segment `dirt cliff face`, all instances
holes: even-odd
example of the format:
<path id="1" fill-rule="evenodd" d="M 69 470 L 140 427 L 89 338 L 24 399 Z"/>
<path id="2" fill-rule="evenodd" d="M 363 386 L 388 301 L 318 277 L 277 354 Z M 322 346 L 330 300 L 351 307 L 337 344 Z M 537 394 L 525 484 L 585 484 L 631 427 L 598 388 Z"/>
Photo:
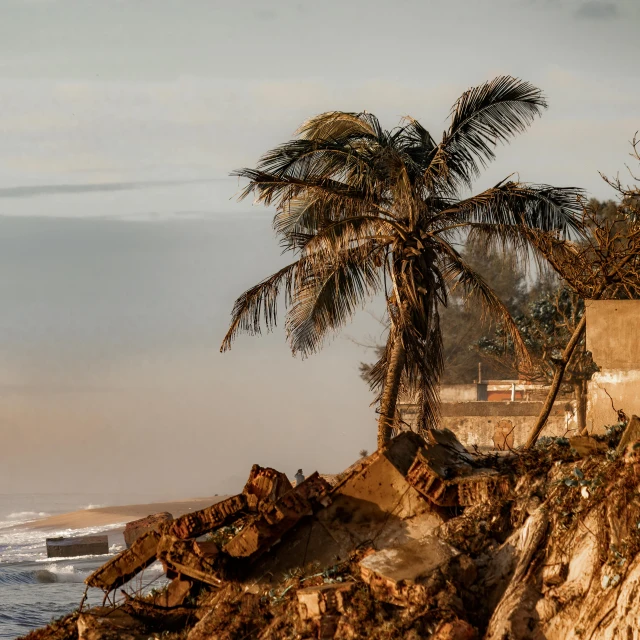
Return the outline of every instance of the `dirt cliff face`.
<path id="1" fill-rule="evenodd" d="M 88 578 L 87 585 L 104 590 L 106 607 L 84 611 L 36 634 L 32 638 L 99 640 L 156 637 L 205 639 L 360 638 L 378 639 L 499 640 L 640 640 L 640 442 L 631 435 L 637 424 L 619 425 L 600 438 L 546 439 L 531 451 L 481 455 L 467 452 L 449 431 L 431 431 L 423 437 L 404 433 L 384 448 L 350 468 L 333 486 L 315 473 L 294 489 L 277 471 L 254 466 L 243 493 L 146 534 Z M 162 592 L 144 595 L 126 585 L 156 558 L 161 561 L 171 582 Z"/>

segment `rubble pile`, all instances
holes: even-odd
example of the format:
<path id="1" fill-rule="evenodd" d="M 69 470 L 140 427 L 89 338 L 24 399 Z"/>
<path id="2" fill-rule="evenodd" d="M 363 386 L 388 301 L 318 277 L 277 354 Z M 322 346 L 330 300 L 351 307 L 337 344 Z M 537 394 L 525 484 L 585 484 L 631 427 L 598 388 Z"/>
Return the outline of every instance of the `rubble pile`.
<path id="1" fill-rule="evenodd" d="M 628 425 L 618 425 L 601 437 L 545 439 L 532 451 L 484 455 L 467 451 L 450 431 L 429 431 L 422 437 L 409 432 L 397 436 L 387 447 L 353 465 L 332 484 L 316 473 L 294 488 L 283 473 L 254 464 L 243 493 L 174 520 L 163 516 L 146 521 L 129 547 L 87 578 L 87 586 L 104 591 L 103 607 L 86 608 L 32 635 L 30 640 L 179 638 L 189 640 L 356 638 L 432 638 L 436 640 L 573 639 L 640 639 L 640 422 L 635 416 Z M 154 561 L 160 561 L 170 582 L 165 588 L 145 595 L 138 576 Z"/>

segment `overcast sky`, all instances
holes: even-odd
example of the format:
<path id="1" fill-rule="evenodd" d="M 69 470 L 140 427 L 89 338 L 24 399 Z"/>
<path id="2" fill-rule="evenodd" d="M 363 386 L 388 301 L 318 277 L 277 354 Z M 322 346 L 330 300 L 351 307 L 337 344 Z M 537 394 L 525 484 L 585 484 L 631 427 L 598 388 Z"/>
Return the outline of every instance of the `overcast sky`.
<path id="1" fill-rule="evenodd" d="M 362 0 L 220 2 L 215 0 L 3 0 L 0 27 L 0 214 L 1 368 L 0 407 L 0 485 L 8 491 L 98 489 L 107 481 L 124 494 L 132 483 L 156 483 L 159 493 L 201 494 L 230 486 L 229 478 L 245 476 L 252 462 L 277 464 L 290 474 L 299 466 L 337 472 L 362 448 L 375 446 L 375 423 L 367 392 L 357 375 L 358 360 L 366 354 L 342 337 L 324 353 L 303 362 L 289 357 L 281 333 L 264 339 L 243 338 L 230 354 L 216 353 L 234 297 L 281 263 L 266 212 L 234 200 L 239 185 L 227 175 L 235 168 L 254 164 L 262 152 L 289 137 L 305 117 L 330 109 L 374 112 L 391 128 L 404 115 L 414 116 L 438 138 L 447 125 L 448 110 L 462 91 L 502 73 L 521 77 L 544 89 L 550 107 L 525 135 L 498 151 L 498 158 L 477 185 L 481 189 L 516 171 L 521 180 L 583 187 L 601 199 L 612 195 L 597 173 L 624 171 L 629 139 L 640 126 L 638 82 L 640 4 L 633 0 Z M 360 335 L 376 328 L 365 315 L 348 333 Z M 143 463 L 133 465 L 137 453 L 145 453 Z"/>

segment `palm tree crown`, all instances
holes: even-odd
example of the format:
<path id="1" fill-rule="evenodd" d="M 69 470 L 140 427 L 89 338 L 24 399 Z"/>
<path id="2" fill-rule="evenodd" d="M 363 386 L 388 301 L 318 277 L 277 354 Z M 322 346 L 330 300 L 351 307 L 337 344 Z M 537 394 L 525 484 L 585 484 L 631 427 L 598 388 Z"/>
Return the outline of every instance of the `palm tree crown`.
<path id="1" fill-rule="evenodd" d="M 260 333 L 262 326 L 270 330 L 276 323 L 280 293 L 288 310 L 285 325 L 292 352 L 307 355 L 318 350 L 328 332 L 341 328 L 354 312 L 379 292 L 385 296 L 390 326 L 386 349 L 374 369 L 374 379 L 381 389 L 379 445 L 390 438 L 401 377 L 420 386 L 423 421 L 438 419 L 438 384 L 443 366 L 438 309 L 454 286 L 461 287 L 466 296 L 478 298 L 487 311 L 502 322 L 514 343 L 526 358 L 526 351 L 508 311 L 485 281 L 465 263 L 455 246 L 461 235 L 486 244 L 489 249 L 511 244 L 521 256 L 530 251 L 530 230 L 556 231 L 562 237 L 579 230 L 579 190 L 521 183 L 508 179 L 475 196 L 461 197 L 484 166 L 494 158 L 494 146 L 523 131 L 547 105 L 540 91 L 531 84 L 511 77 L 500 77 L 465 92 L 453 106 L 450 126 L 439 143 L 414 119 L 406 118 L 393 130 L 384 130 L 375 116 L 368 113 L 327 112 L 303 123 L 296 138 L 263 155 L 256 169 L 243 169 L 234 173 L 250 181 L 240 197 L 255 193 L 260 203 L 277 206 L 273 224 L 285 252 L 294 253 L 295 261 L 239 296 L 233 309 L 231 325 L 220 350 L 227 350 L 238 332 Z"/>

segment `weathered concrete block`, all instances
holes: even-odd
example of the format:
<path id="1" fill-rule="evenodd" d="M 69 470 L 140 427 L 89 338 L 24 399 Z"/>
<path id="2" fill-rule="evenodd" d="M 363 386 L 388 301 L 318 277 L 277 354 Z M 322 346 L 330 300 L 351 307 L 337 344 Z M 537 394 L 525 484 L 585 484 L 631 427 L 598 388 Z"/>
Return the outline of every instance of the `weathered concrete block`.
<path id="1" fill-rule="evenodd" d="M 252 468 L 247 482 L 242 492 L 246 499 L 248 509 L 256 510 L 261 502 L 275 502 L 283 495 L 293 489 L 291 484 L 286 475 L 272 468 L 265 468 L 255 464 Z"/>
<path id="2" fill-rule="evenodd" d="M 300 485 L 296 486 L 295 491 L 298 495 L 310 502 L 316 509 L 327 507 L 331 503 L 331 499 L 329 495 L 332 489 L 332 485 L 317 472 L 315 472 L 306 478 Z"/>
<path id="3" fill-rule="evenodd" d="M 147 640 L 149 635 L 144 625 L 130 615 L 121 610 L 97 607 L 87 612 L 80 614 L 77 624 L 79 640 Z"/>
<path id="4" fill-rule="evenodd" d="M 353 590 L 354 582 L 348 582 L 344 583 L 338 583 L 326 584 L 297 590 L 298 610 L 301 619 L 305 620 L 313 618 L 318 618 L 326 614 L 337 613 L 344 613 L 345 609 L 345 596 Z"/>
<path id="5" fill-rule="evenodd" d="M 605 452 L 607 449 L 607 445 L 603 442 L 599 442 L 590 436 L 576 436 L 569 438 L 569 446 L 576 450 L 579 456 L 584 457 Z"/>
<path id="6" fill-rule="evenodd" d="M 150 531 L 155 531 L 160 532 L 161 526 L 174 519 L 169 512 L 164 512 L 155 514 L 130 522 L 125 526 L 124 535 L 125 542 L 128 548 L 139 538 Z"/>
<path id="7" fill-rule="evenodd" d="M 503 498 L 509 496 L 512 490 L 511 483 L 509 476 L 498 474 L 495 470 L 485 469 L 476 469 L 471 473 L 451 481 L 452 485 L 457 486 L 458 494 L 458 504 L 461 506 L 471 506 L 483 503 L 487 504 L 498 498 Z"/>
<path id="8" fill-rule="evenodd" d="M 104 555 L 109 553 L 108 535 L 92 535 L 67 538 L 62 537 L 54 538 L 46 538 L 47 557 L 51 558 L 70 557 L 94 555 Z"/>
<path id="9" fill-rule="evenodd" d="M 414 433 L 403 433 L 391 441 L 388 446 L 370 456 L 335 487 L 331 493 L 332 504 L 315 516 L 342 549 L 351 549 L 375 537 L 378 548 L 427 535 L 443 522 L 443 518 L 407 481 L 407 474 L 420 450 L 424 448 L 424 440 Z"/>
<path id="10" fill-rule="evenodd" d="M 240 494 L 224 500 L 204 509 L 192 513 L 186 514 L 174 520 L 173 524 L 169 528 L 171 534 L 178 538 L 185 539 L 198 537 L 211 531 L 227 522 L 247 507 L 246 495 Z"/>
<path id="11" fill-rule="evenodd" d="M 92 587 L 100 588 L 107 592 L 120 587 L 152 563 L 155 559 L 160 536 L 157 532 L 152 531 L 137 539 L 130 548 L 120 553 L 94 572 L 85 580 L 86 584 Z"/>
<path id="12" fill-rule="evenodd" d="M 182 605 L 193 588 L 193 582 L 179 577 L 177 577 L 170 582 L 166 589 L 154 597 L 153 605 L 164 608 L 174 608 Z"/>
<path id="13" fill-rule="evenodd" d="M 443 467 L 432 465 L 431 461 L 420 451 L 416 457 L 414 462 L 407 475 L 406 480 L 413 487 L 423 496 L 436 505 L 448 507 L 457 505 L 458 501 L 458 490 L 456 486 L 447 481 L 444 475 L 445 471 Z"/>
<path id="14" fill-rule="evenodd" d="M 425 605 L 433 594 L 429 592 L 427 581 L 436 570 L 442 567 L 459 554 L 457 550 L 435 536 L 429 536 L 423 539 L 411 541 L 403 545 L 374 552 L 360 561 L 361 577 L 370 587 L 375 597 L 399 606 Z"/>
<path id="15" fill-rule="evenodd" d="M 191 540 L 182 540 L 165 534 L 158 543 L 157 556 L 164 566 L 179 576 L 186 576 L 213 586 L 219 587 L 223 581 L 218 564 L 219 551 L 215 543 Z"/>

